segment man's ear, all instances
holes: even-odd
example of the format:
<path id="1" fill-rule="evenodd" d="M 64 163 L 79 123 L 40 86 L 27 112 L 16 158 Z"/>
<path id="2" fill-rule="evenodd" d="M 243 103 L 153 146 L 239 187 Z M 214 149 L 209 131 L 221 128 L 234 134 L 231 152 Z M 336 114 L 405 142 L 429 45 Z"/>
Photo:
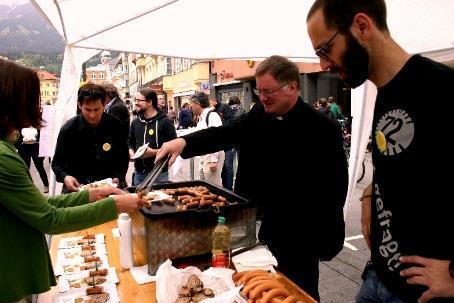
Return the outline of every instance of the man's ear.
<path id="1" fill-rule="evenodd" d="M 352 34 L 358 39 L 362 40 L 368 40 L 370 36 L 372 27 L 373 25 L 373 21 L 367 14 L 363 13 L 359 13 L 354 16 L 351 27 Z"/>

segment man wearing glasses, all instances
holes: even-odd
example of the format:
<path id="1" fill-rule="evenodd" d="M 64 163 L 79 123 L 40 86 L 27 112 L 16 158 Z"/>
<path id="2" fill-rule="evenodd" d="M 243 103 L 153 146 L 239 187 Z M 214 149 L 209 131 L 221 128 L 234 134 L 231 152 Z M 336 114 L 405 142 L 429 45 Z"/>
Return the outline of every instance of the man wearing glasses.
<path id="1" fill-rule="evenodd" d="M 447 121 L 452 121 L 451 112 L 436 110 L 436 106 L 426 103 L 453 99 L 454 70 L 419 55 L 410 55 L 395 42 L 389 32 L 386 20 L 386 6 L 384 0 L 316 0 L 307 16 L 308 32 L 323 69 L 335 73 L 354 89 L 369 78 L 378 88 L 372 127 L 374 172 L 373 181 L 365 190 L 362 199 L 362 229 L 367 244 L 371 251 L 371 262 L 364 272 L 364 282 L 357 297 L 357 302 L 425 302 L 438 297 L 454 297 L 454 252 L 447 222 L 451 222 L 454 211 L 454 202 L 446 196 L 445 190 L 433 190 L 437 188 L 445 189 L 453 187 L 450 180 L 431 177 L 442 167 L 447 171 L 453 169 L 444 140 L 434 140 L 433 133 L 438 138 L 450 138 L 452 127 Z"/>
<path id="2" fill-rule="evenodd" d="M 157 159 L 163 158 L 166 154 L 171 154 L 171 164 L 180 153 L 185 158 L 227 149 L 235 148 L 239 150 L 238 170 L 234 188 L 236 193 L 257 204 L 262 218 L 262 223 L 258 238 L 264 240 L 278 260 L 280 270 L 317 300 L 319 296 L 318 290 L 319 260 L 330 260 L 343 248 L 344 234 L 343 208 L 347 187 L 347 166 L 342 144 L 342 136 L 340 130 L 333 121 L 317 112 L 300 98 L 300 76 L 298 66 L 282 56 L 273 56 L 268 58 L 259 65 L 255 74 L 257 87 L 254 91 L 260 99 L 260 103 L 254 106 L 249 113 L 224 126 L 202 130 L 164 144 L 158 153 Z M 321 161 L 313 161 L 315 155 Z M 289 177 L 298 174 L 296 178 Z"/>
<path id="3" fill-rule="evenodd" d="M 99 85 L 89 83 L 82 86 L 78 92 L 78 107 L 81 113 L 66 122 L 60 130 L 52 163 L 52 168 L 58 182 L 63 182 L 63 193 L 79 191 L 79 186 L 108 178 L 112 178 L 114 182 L 118 184 L 120 180 L 124 180 L 127 170 L 129 161 L 128 154 L 127 139 L 122 122 L 116 118 L 104 112 L 104 107 L 106 99 L 106 91 Z"/>
<path id="4" fill-rule="evenodd" d="M 132 184 L 137 185 L 141 183 L 154 167 L 154 162 L 157 151 L 161 147 L 163 143 L 176 138 L 176 131 L 173 123 L 164 112 L 160 111 L 158 105 L 158 98 L 156 92 L 149 88 L 144 88 L 139 90 L 135 97 L 135 103 L 138 114 L 136 118 L 132 121 L 129 134 L 129 150 L 130 158 L 134 160 L 135 171 L 133 177 Z M 155 182 L 169 182 L 167 167 L 162 171 Z M 142 145 L 144 152 L 140 155 L 134 156 Z M 148 144 L 145 148 L 144 144 Z"/>

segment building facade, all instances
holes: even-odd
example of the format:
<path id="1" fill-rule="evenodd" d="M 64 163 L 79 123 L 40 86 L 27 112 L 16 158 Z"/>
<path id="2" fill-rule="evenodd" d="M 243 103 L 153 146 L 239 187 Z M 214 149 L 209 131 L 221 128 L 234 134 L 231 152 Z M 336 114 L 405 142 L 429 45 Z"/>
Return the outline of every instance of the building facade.
<path id="1" fill-rule="evenodd" d="M 41 105 L 52 105 L 56 102 L 58 94 L 59 84 L 59 78 L 52 74 L 46 71 L 38 70 L 37 72 L 40 82 Z"/>

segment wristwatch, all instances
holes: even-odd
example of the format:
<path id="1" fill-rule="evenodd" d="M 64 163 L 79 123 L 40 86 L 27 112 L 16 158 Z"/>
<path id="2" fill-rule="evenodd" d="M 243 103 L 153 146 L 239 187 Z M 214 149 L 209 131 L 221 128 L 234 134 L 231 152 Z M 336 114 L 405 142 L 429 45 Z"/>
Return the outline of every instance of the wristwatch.
<path id="1" fill-rule="evenodd" d="M 454 280 L 454 259 L 451 259 L 449 265 L 448 264 L 449 273 L 452 279 L 453 278 Z"/>

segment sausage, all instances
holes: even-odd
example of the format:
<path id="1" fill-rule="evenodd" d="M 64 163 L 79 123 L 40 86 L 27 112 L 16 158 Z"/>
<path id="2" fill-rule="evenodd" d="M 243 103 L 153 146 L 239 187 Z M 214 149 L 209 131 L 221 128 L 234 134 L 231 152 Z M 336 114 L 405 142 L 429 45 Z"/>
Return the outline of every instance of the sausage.
<path id="1" fill-rule="evenodd" d="M 216 207 L 221 207 L 225 205 L 225 202 L 214 202 L 212 205 Z"/>
<path id="2" fill-rule="evenodd" d="M 271 301 L 271 299 L 280 296 L 288 296 L 289 294 L 289 293 L 286 289 L 282 288 L 273 288 L 265 294 L 262 298 L 261 303 L 267 303 Z"/>
<path id="3" fill-rule="evenodd" d="M 203 198 L 199 196 L 200 197 L 194 197 L 190 198 L 190 202 L 192 202 L 199 201 Z"/>
<path id="4" fill-rule="evenodd" d="M 84 257 L 84 262 L 87 263 L 87 262 L 100 261 L 100 258 L 96 256 L 88 256 Z"/>
<path id="5" fill-rule="evenodd" d="M 209 194 L 207 195 L 203 195 L 202 198 L 206 200 L 211 200 L 209 199 L 214 200 L 217 198 L 217 195 L 213 194 Z"/>
<path id="6" fill-rule="evenodd" d="M 200 201 L 200 205 L 201 207 L 208 206 L 213 204 L 213 200 L 206 200 L 204 199 Z"/>
<path id="7" fill-rule="evenodd" d="M 186 203 L 184 206 L 186 207 L 186 209 L 195 208 L 199 206 L 199 202 L 197 201 L 195 202 Z"/>
<path id="8" fill-rule="evenodd" d="M 227 199 L 224 197 L 220 195 L 216 198 L 220 201 L 223 202 L 227 202 Z"/>
<path id="9" fill-rule="evenodd" d="M 248 271 L 236 282 L 238 283 L 237 286 L 242 285 L 240 284 L 245 284 L 252 278 L 259 275 L 268 275 L 269 273 L 268 271 L 262 270 L 251 270 L 253 271 Z"/>
<path id="10" fill-rule="evenodd" d="M 189 195 L 180 195 L 176 197 L 178 198 L 177 199 L 180 201 L 184 200 L 185 199 L 189 199 L 192 197 Z"/>
<path id="11" fill-rule="evenodd" d="M 181 201 L 183 204 L 187 204 L 191 203 L 191 198 L 186 198 Z"/>
<path id="12" fill-rule="evenodd" d="M 298 301 L 298 297 L 295 296 L 295 295 L 292 295 L 288 296 L 284 301 L 283 299 L 282 303 L 296 303 Z"/>
<path id="13" fill-rule="evenodd" d="M 103 292 L 103 288 L 99 286 L 92 286 L 94 287 L 90 287 L 86 289 L 86 293 L 87 295 L 100 294 Z"/>
<path id="14" fill-rule="evenodd" d="M 235 272 L 232 276 L 232 280 L 235 282 L 239 279 L 246 273 L 248 272 L 246 271 L 242 271 L 244 272 Z"/>
<path id="15" fill-rule="evenodd" d="M 89 272 L 89 276 L 91 277 L 99 275 L 100 276 L 102 276 L 107 275 L 108 271 L 108 269 L 101 269 L 99 270 L 94 270 Z"/>
<path id="16" fill-rule="evenodd" d="M 263 291 L 264 291 L 276 288 L 281 288 L 285 290 L 283 285 L 280 282 L 276 281 L 267 281 L 263 283 L 262 283 L 257 286 L 249 293 L 249 297 L 254 299 Z M 287 294 L 289 295 L 288 291 Z"/>
<path id="17" fill-rule="evenodd" d="M 257 286 L 262 283 L 264 283 L 264 280 L 254 280 L 256 281 L 251 281 L 246 284 L 241 291 L 244 296 L 248 297 L 249 292 Z"/>

